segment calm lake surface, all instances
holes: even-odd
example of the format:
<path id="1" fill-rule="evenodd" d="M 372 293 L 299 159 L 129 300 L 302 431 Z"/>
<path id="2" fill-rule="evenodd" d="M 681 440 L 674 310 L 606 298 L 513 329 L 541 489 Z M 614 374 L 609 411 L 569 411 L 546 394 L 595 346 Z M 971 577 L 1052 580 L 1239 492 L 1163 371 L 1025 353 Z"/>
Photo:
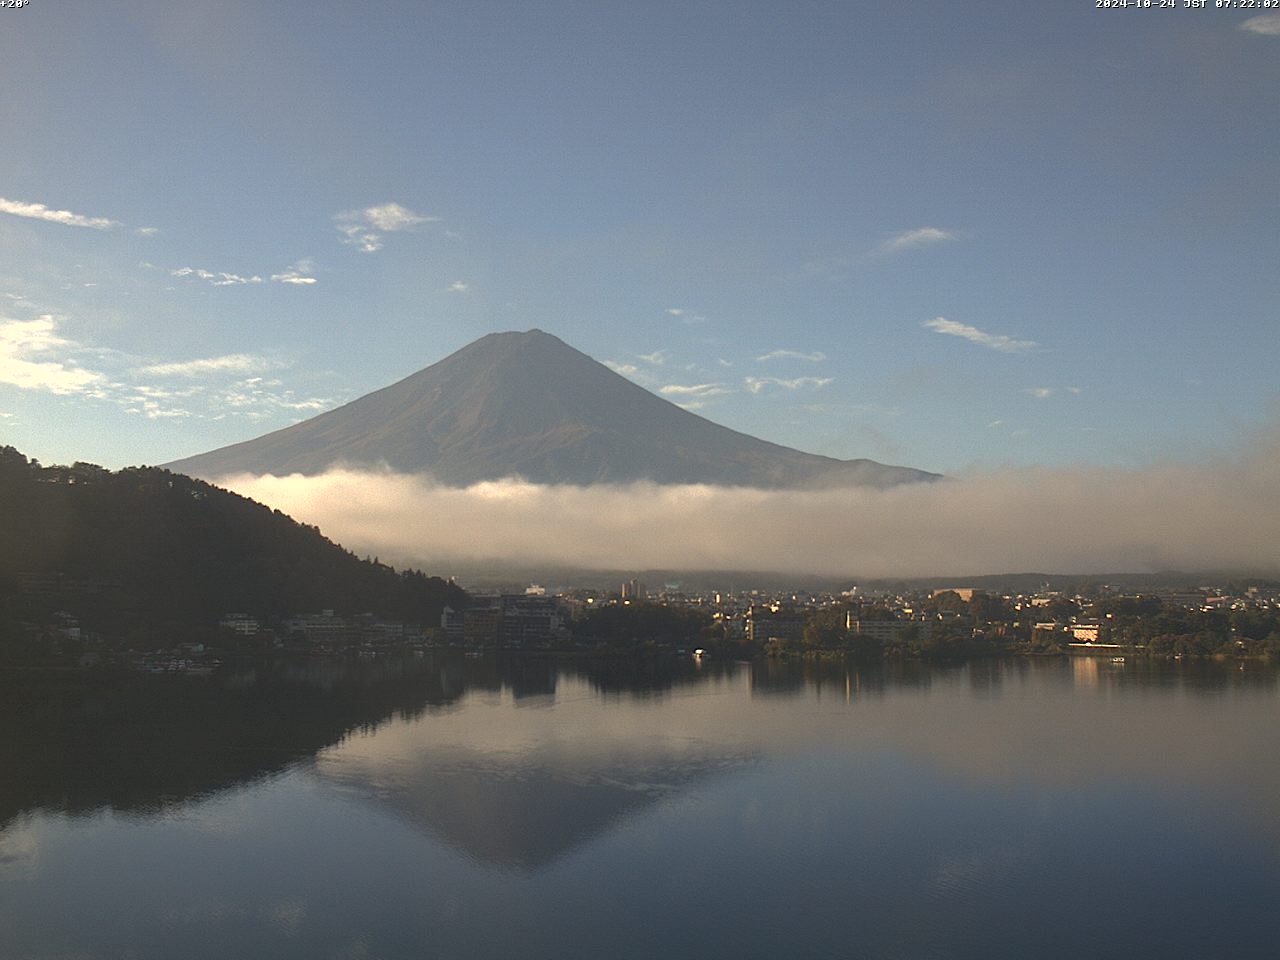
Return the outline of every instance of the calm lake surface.
<path id="1" fill-rule="evenodd" d="M 825 957 L 916 958 L 1069 957 L 1280 957 L 1280 676 L 1262 664 L 1175 665 L 1088 659 L 978 662 L 960 666 L 808 664 L 583 663 L 442 656 L 417 659 L 266 664 L 211 678 L 135 677 L 113 683 L 0 681 L 0 958 L 14 958 Z"/>

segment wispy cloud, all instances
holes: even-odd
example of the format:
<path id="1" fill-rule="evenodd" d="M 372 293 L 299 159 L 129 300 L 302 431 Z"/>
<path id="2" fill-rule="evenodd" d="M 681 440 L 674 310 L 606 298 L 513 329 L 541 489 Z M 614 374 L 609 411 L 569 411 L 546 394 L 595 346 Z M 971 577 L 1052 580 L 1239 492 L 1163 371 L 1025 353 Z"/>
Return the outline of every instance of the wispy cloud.
<path id="1" fill-rule="evenodd" d="M 16 216 L 73 226 L 104 230 L 120 225 L 116 221 L 105 218 L 84 216 L 67 210 L 52 209 L 41 203 L 24 202 L 0 197 L 0 212 L 7 213 Z"/>
<path id="2" fill-rule="evenodd" d="M 215 271 L 187 266 L 167 270 L 170 276 L 189 281 L 201 281 L 217 287 L 261 284 L 265 281 L 261 274 L 244 275 L 223 271 Z M 270 275 L 269 279 L 274 282 L 292 285 L 308 286 L 317 283 L 316 277 L 311 276 L 315 264 L 308 258 L 303 258 L 284 270 Z M 152 266 L 145 262 L 143 266 Z"/>
<path id="3" fill-rule="evenodd" d="M 136 235 L 146 237 L 152 237 L 158 235 L 160 232 L 159 228 L 155 227 L 146 226 L 137 228 L 133 231 Z"/>
<path id="4" fill-rule="evenodd" d="M 802 377 L 789 379 L 770 377 L 748 377 L 744 378 L 744 385 L 751 394 L 760 394 L 767 386 L 773 386 L 792 391 L 806 388 L 819 389 L 833 382 L 833 378 Z"/>
<path id="5" fill-rule="evenodd" d="M 189 360 L 149 363 L 128 354 L 75 341 L 58 334 L 60 321 L 51 314 L 20 320 L 0 316 L 0 385 L 78 397 L 85 401 L 109 404 L 129 414 L 153 420 L 169 419 L 220 420 L 231 416 L 256 421 L 288 421 L 328 408 L 339 400 L 296 393 L 280 380 L 257 375 L 288 366 L 284 362 L 264 356 L 240 353 Z M 92 359 L 92 367 L 82 366 L 79 358 Z"/>
<path id="6" fill-rule="evenodd" d="M 180 407 L 168 406 L 156 399 L 143 396 L 127 399 L 123 408 L 125 413 L 141 415 L 149 419 L 182 419 L 194 416 L 193 411 Z"/>
<path id="7" fill-rule="evenodd" d="M 356 246 L 363 252 L 371 253 L 380 250 L 383 245 L 383 234 L 406 230 L 423 223 L 440 222 L 441 218 L 416 213 L 397 203 L 390 202 L 365 208 L 344 211 L 334 216 L 335 225 L 342 235 L 344 244 Z"/>
<path id="8" fill-rule="evenodd" d="M 203 380 L 180 389 L 144 384 L 116 384 L 117 392 L 104 398 L 115 401 L 125 412 L 151 419 L 202 419 L 215 421 L 233 417 L 259 422 L 280 418 L 282 413 L 294 420 L 329 407 L 334 402 L 328 399 L 299 397 L 279 380 L 242 376 L 246 370 L 262 366 L 251 362 L 256 358 L 231 357 L 145 367 L 134 371 L 134 375 L 145 374 L 186 376 Z"/>
<path id="9" fill-rule="evenodd" d="M 313 275 L 314 271 L 314 262 L 309 258 L 302 258 L 290 266 L 287 270 L 271 275 L 272 281 L 295 285 L 312 285 L 318 282 Z"/>
<path id="10" fill-rule="evenodd" d="M 672 396 L 696 399 L 703 399 L 733 393 L 734 391 L 722 383 L 705 383 L 707 384 L 685 385 L 671 384 L 661 387 L 659 391 L 663 396 Z"/>
<path id="11" fill-rule="evenodd" d="M 33 320 L 17 320 L 0 318 L 0 382 L 24 389 L 45 390 L 58 395 L 84 392 L 94 389 L 105 380 L 102 373 L 72 365 L 65 357 L 59 359 L 45 358 L 49 354 L 74 348 L 74 344 L 57 336 L 55 321 L 51 315 L 45 315 Z"/>
<path id="12" fill-rule="evenodd" d="M 922 227 L 901 232 L 885 239 L 870 249 L 814 259 L 805 263 L 797 270 L 788 275 L 786 279 L 795 280 L 805 277 L 824 276 L 834 280 L 843 279 L 851 269 L 869 266 L 884 257 L 932 245 L 958 240 L 960 235 L 955 232 L 936 227 Z"/>
<path id="13" fill-rule="evenodd" d="M 895 253 L 923 246 L 954 240 L 956 236 L 953 232 L 934 227 L 924 227 L 916 229 L 904 231 L 884 240 L 876 249 L 881 253 Z"/>
<path id="14" fill-rule="evenodd" d="M 440 218 L 418 214 L 397 203 L 391 202 L 380 205 L 372 206 L 356 212 L 374 228 L 388 232 L 403 230 L 421 223 L 434 221 L 438 222 Z"/>
<path id="15" fill-rule="evenodd" d="M 606 359 L 601 362 L 610 369 L 619 374 L 626 377 L 634 377 L 642 372 L 634 364 L 624 363 Z"/>
<path id="16" fill-rule="evenodd" d="M 640 366 L 635 363 L 607 359 L 602 361 L 605 366 L 617 373 L 650 390 L 657 390 L 661 388 L 661 383 L 654 375 L 658 372 L 653 368 L 665 366 L 670 356 L 669 351 L 663 350 L 657 350 L 650 354 L 637 356 L 636 359 L 642 362 L 645 366 Z"/>
<path id="17" fill-rule="evenodd" d="M 923 326 L 942 334 L 958 337 L 999 352 L 1012 353 L 1020 353 L 1032 350 L 1038 346 L 1035 341 L 1016 339 L 1003 335 L 987 333 L 975 327 L 940 317 L 923 322 Z"/>
<path id="18" fill-rule="evenodd" d="M 819 351 L 805 352 L 783 349 L 778 349 L 754 358 L 759 362 L 765 362 L 782 359 L 793 359 L 811 362 L 820 362 L 826 360 L 826 355 Z"/>
<path id="19" fill-rule="evenodd" d="M 212 407 L 252 420 L 265 420 L 283 411 L 296 414 L 309 414 L 316 413 L 333 405 L 334 400 L 314 397 L 299 397 L 277 379 L 266 380 L 260 377 L 242 379 L 225 385 L 213 393 L 210 399 Z"/>
<path id="20" fill-rule="evenodd" d="M 227 286 L 263 283 L 263 278 L 258 275 L 244 276 L 236 274 L 190 267 L 181 267 L 168 271 L 172 277 L 183 279 L 198 279 L 209 283 L 214 286 Z"/>
<path id="21" fill-rule="evenodd" d="M 1280 14 L 1264 14 L 1249 18 L 1241 24 L 1240 29 L 1253 33 L 1268 36 L 1280 36 Z"/>
<path id="22" fill-rule="evenodd" d="M 344 237 L 342 243 L 358 247 L 362 252 L 372 253 L 382 249 L 383 245 L 381 235 L 367 230 L 359 225 L 353 224 L 339 224 L 338 228 Z"/>
<path id="23" fill-rule="evenodd" d="M 685 324 L 695 324 L 705 322 L 706 317 L 702 315 L 684 308 L 673 307 L 665 310 L 666 314 L 674 318 L 682 320 Z"/>
<path id="24" fill-rule="evenodd" d="M 451 283 L 447 289 L 448 292 L 463 293 L 468 292 L 470 288 L 468 284 L 460 279 Z"/>
<path id="25" fill-rule="evenodd" d="M 277 364 L 263 357 L 247 354 L 230 354 L 216 357 L 177 362 L 152 364 L 139 368 L 136 372 L 145 375 L 167 377 L 198 377 L 210 375 L 231 373 L 238 374 L 259 372 L 274 368 Z"/>
<path id="26" fill-rule="evenodd" d="M 1038 399 L 1046 399 L 1061 391 L 1074 396 L 1079 396 L 1084 392 L 1084 388 L 1077 386 L 1055 387 L 1042 386 L 1038 387 L 1026 388 L 1025 392 Z"/>
<path id="27" fill-rule="evenodd" d="M 286 271 L 286 272 L 271 275 L 271 280 L 277 282 L 293 285 L 313 285 L 317 283 L 317 279 L 309 276 L 304 276 L 294 271 Z"/>

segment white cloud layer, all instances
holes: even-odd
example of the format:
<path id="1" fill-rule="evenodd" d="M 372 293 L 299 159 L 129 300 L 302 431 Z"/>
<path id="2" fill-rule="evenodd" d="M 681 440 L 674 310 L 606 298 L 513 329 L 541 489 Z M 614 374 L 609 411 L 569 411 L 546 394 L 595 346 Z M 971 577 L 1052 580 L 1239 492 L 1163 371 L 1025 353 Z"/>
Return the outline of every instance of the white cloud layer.
<path id="1" fill-rule="evenodd" d="M 942 317 L 923 322 L 923 326 L 942 334 L 959 337 L 996 351 L 1008 353 L 1019 353 L 1031 351 L 1038 346 L 1035 341 L 1016 339 L 1003 335 L 991 334 L 969 325 L 949 320 Z"/>
<path id="2" fill-rule="evenodd" d="M 43 204 L 11 200 L 0 196 L 0 212 L 26 218 L 36 219 L 71 226 L 105 230 L 118 225 L 116 221 L 105 218 L 83 216 L 67 210 L 58 210 L 52 209 Z"/>
<path id="3" fill-rule="evenodd" d="M 502 561 L 608 569 L 709 569 L 779 571 L 859 578 L 1037 571 L 1069 573 L 1215 569 L 1280 570 L 1280 442 L 1273 436 L 1237 462 L 1154 466 L 1137 472 L 1113 469 L 1020 469 L 974 474 L 958 480 L 903 486 L 887 490 L 853 489 L 806 492 L 643 484 L 578 488 L 532 485 L 515 479 L 447 489 L 425 477 L 339 470 L 317 477 L 243 476 L 223 479 L 232 489 L 321 527 L 325 534 L 355 551 L 446 573 L 451 562 Z"/>
<path id="4" fill-rule="evenodd" d="M 58 348 L 66 348 L 72 345 L 55 334 L 55 321 L 50 314 L 26 321 L 0 318 L 0 382 L 24 389 L 44 390 L 61 395 L 82 392 L 93 389 L 105 379 L 101 373 L 40 356 Z"/>

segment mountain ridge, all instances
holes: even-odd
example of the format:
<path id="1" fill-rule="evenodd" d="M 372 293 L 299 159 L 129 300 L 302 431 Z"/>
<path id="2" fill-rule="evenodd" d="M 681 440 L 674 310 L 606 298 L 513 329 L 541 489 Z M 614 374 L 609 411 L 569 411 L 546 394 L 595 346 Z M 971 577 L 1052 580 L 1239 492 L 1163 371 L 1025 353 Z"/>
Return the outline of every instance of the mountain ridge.
<path id="1" fill-rule="evenodd" d="M 166 464 L 169 469 L 209 478 L 242 473 L 315 475 L 337 466 L 385 466 L 400 473 L 429 473 L 449 487 L 516 476 L 535 483 L 582 485 L 644 481 L 777 488 L 799 488 L 849 485 L 881 487 L 939 478 L 937 474 L 860 459 L 843 461 L 795 450 L 721 426 L 653 394 L 552 335 L 536 330 L 489 334 L 410 376 L 310 419 L 246 441 Z"/>

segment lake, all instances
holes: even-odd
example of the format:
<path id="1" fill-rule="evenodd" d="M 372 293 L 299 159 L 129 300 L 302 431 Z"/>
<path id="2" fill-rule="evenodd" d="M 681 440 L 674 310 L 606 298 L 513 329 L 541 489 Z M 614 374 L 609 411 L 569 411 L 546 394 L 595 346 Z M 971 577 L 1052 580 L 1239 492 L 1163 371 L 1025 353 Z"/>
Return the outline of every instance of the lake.
<path id="1" fill-rule="evenodd" d="M 476 658 L 445 654 L 401 660 L 260 663 L 208 678 L 0 680 L 0 958 L 445 958 L 853 957 L 888 958 L 1097 957 L 1275 958 L 1280 948 L 1280 673 L 1265 664 L 1113 663 L 1108 659 L 1009 659 L 946 665 L 776 661 L 749 664 Z"/>

